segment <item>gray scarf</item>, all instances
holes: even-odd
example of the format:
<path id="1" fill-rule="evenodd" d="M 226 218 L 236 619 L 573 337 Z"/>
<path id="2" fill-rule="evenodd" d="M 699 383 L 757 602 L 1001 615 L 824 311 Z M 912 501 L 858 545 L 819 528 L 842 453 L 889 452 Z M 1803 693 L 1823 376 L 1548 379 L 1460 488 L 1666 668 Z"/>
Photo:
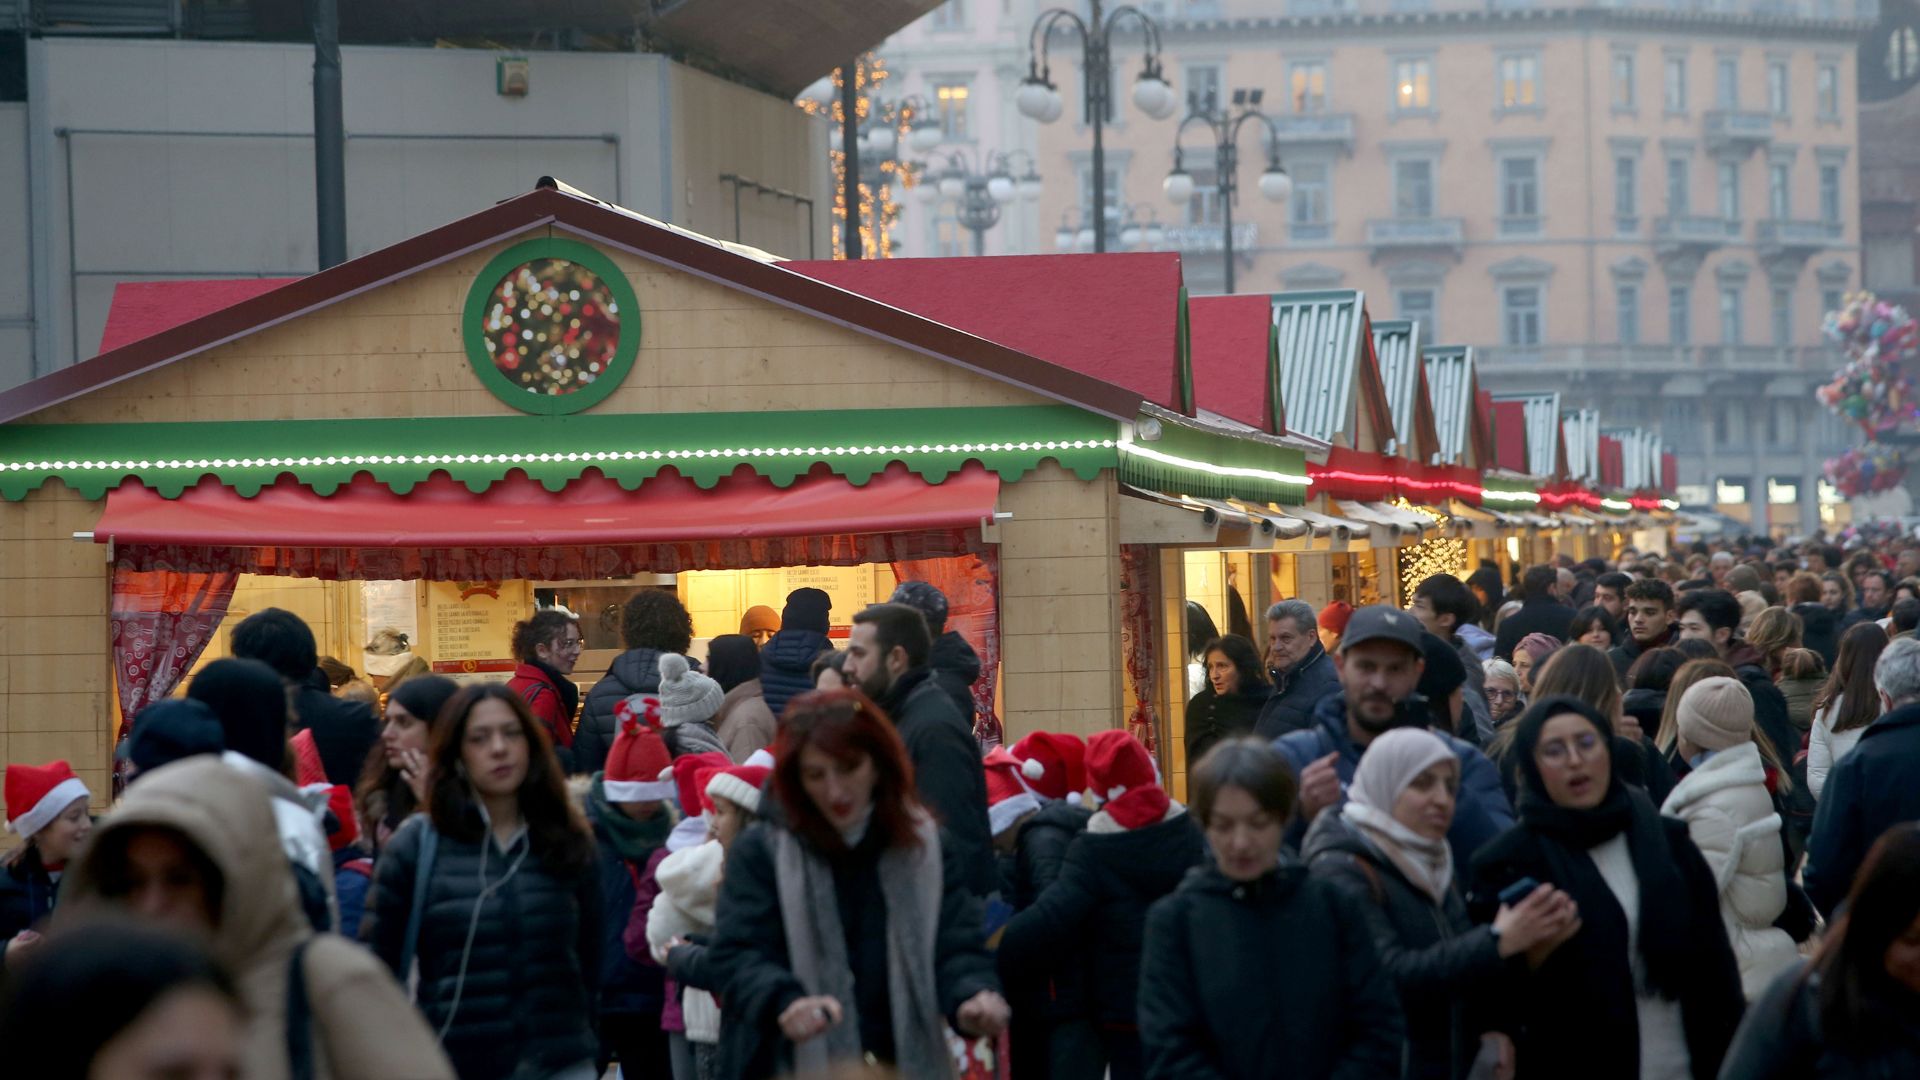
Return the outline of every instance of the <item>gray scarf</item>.
<path id="1" fill-rule="evenodd" d="M 946 1043 L 946 1031 L 934 979 L 936 940 L 944 885 L 940 841 L 936 825 L 924 814 L 916 818 L 917 847 L 888 849 L 879 856 L 879 880 L 886 907 L 888 985 L 897 1074 L 908 1077 L 955 1077 L 955 1066 Z M 832 996 L 842 1005 L 843 1020 L 820 1036 L 795 1045 L 796 1075 L 804 1077 L 825 1075 L 832 1063 L 859 1060 L 863 1052 L 853 978 L 841 924 L 831 866 L 789 830 L 774 830 L 776 882 L 791 969 L 808 994 Z"/>

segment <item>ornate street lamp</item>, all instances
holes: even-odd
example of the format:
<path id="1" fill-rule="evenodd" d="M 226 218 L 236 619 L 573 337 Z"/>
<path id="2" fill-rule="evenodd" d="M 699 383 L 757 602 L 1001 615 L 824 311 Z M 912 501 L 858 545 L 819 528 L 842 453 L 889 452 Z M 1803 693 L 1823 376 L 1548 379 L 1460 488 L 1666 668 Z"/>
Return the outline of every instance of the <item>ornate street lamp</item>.
<path id="1" fill-rule="evenodd" d="M 999 222 L 1003 206 L 1022 200 L 1036 201 L 1042 190 L 1042 182 L 1032 157 L 1024 151 L 996 152 L 971 160 L 961 151 L 953 150 L 935 160 L 945 164 L 928 163 L 918 168 L 919 181 L 915 189 L 922 204 L 930 204 L 943 197 L 957 202 L 960 223 L 973 233 L 973 253 L 980 256 L 984 250 L 984 234 Z M 1016 176 L 1016 159 L 1024 159 L 1024 170 Z"/>
<path id="2" fill-rule="evenodd" d="M 1260 110 L 1263 90 L 1235 89 L 1230 111 L 1221 111 L 1211 98 L 1192 101 L 1192 111 L 1181 123 L 1176 133 L 1173 167 L 1162 186 L 1170 202 L 1187 206 L 1195 192 L 1195 180 L 1183 167 L 1179 139 L 1190 124 L 1205 124 L 1215 137 L 1217 191 L 1221 202 L 1224 234 L 1225 292 L 1233 294 L 1235 277 L 1232 210 L 1237 193 L 1237 140 L 1244 123 L 1256 119 L 1266 126 L 1268 135 L 1268 163 L 1257 184 L 1261 193 L 1268 201 L 1282 202 L 1290 195 L 1292 183 L 1279 158 L 1279 131 L 1274 121 Z"/>
<path id="3" fill-rule="evenodd" d="M 1129 205 L 1121 208 L 1122 214 L 1118 237 L 1119 251 L 1157 250 L 1166 243 L 1166 231 L 1151 208 L 1141 205 Z M 1063 212 L 1062 221 L 1055 234 L 1056 249 L 1061 252 L 1093 251 L 1094 231 L 1091 216 L 1079 211 Z"/>
<path id="4" fill-rule="evenodd" d="M 1103 17 L 1101 0 L 1088 0 L 1089 14 L 1085 19 L 1073 11 L 1057 7 L 1040 13 L 1030 32 L 1030 70 L 1016 95 L 1016 104 L 1022 114 L 1043 123 L 1051 123 L 1064 113 L 1064 102 L 1050 75 L 1049 51 L 1051 35 L 1064 24 L 1080 37 L 1083 54 L 1083 94 L 1092 129 L 1092 205 L 1103 209 L 1106 185 L 1103 128 L 1110 102 L 1112 59 L 1110 47 L 1112 33 L 1130 22 L 1138 25 L 1146 40 L 1143 70 L 1136 79 L 1131 95 L 1135 104 L 1150 117 L 1163 120 L 1175 114 L 1179 101 L 1162 73 L 1159 24 L 1133 5 L 1122 6 Z M 1093 214 L 1093 251 L 1105 252 L 1107 228 L 1104 211 Z"/>

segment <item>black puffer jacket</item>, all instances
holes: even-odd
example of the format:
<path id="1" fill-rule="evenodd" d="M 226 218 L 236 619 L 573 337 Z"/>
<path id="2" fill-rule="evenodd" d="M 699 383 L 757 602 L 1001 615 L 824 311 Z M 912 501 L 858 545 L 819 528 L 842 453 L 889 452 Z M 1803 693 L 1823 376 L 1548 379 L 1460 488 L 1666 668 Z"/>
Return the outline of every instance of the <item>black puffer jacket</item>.
<path id="1" fill-rule="evenodd" d="M 1790 611 L 1802 619 L 1802 646 L 1819 653 L 1829 671 L 1836 661 L 1840 630 L 1840 618 L 1829 608 L 1819 603 L 1802 603 L 1791 606 Z"/>
<path id="2" fill-rule="evenodd" d="M 1413 886 L 1391 862 L 1339 813 L 1322 813 L 1308 832 L 1303 853 L 1312 874 L 1334 885 L 1365 919 L 1383 963 L 1398 988 L 1407 1027 L 1408 1049 L 1402 1075 L 1407 1080 L 1449 1080 L 1466 1072 L 1478 1050 L 1480 1041 L 1467 1016 L 1471 996 L 1490 987 L 1508 966 L 1489 927 L 1474 927 L 1458 890 L 1449 890 L 1444 906 Z"/>
<path id="3" fill-rule="evenodd" d="M 417 1002 L 435 1031 L 452 1021 L 442 1044 L 462 1080 L 549 1075 L 597 1056 L 594 986 L 598 986 L 602 914 L 597 875 L 591 864 L 571 880 L 557 875 L 529 852 L 524 832 L 507 851 L 498 850 L 489 833 L 480 844 L 439 836 L 416 948 L 420 977 Z M 373 897 L 361 933 L 402 983 L 408 976 L 400 967 L 416 881 L 422 839 L 430 825 L 425 815 L 416 815 L 395 834 L 377 864 Z M 484 871 L 484 880 L 493 887 L 476 924 L 474 917 Z M 464 980 L 460 976 L 463 951 L 468 955 Z M 473 934 L 470 950 L 465 948 L 470 926 Z"/>
<path id="4" fill-rule="evenodd" d="M 958 631 L 947 631 L 934 640 L 928 658 L 928 667 L 932 669 L 936 681 L 955 703 L 956 708 L 973 731 L 977 717 L 977 711 L 972 692 L 973 685 L 980 677 L 982 665 L 977 653 Z"/>
<path id="5" fill-rule="evenodd" d="M 356 784 L 368 755 L 379 737 L 380 723 L 373 708 L 364 702 L 332 696 L 325 675 L 315 670 L 293 696 L 294 730 L 311 730 L 315 748 L 320 757 L 329 783 L 350 786 Z"/>
<path id="6" fill-rule="evenodd" d="M 945 831 L 946 842 L 964 868 L 969 887 L 982 899 L 995 890 L 998 880 L 987 813 L 985 777 L 981 753 L 968 723 L 956 711 L 951 700 L 933 679 L 929 668 L 916 668 L 901 676 L 877 704 L 892 718 L 914 768 L 917 794 Z"/>
<path id="7" fill-rule="evenodd" d="M 812 689 L 813 685 L 809 672 L 814 661 L 823 652 L 833 649 L 833 643 L 826 634 L 810 630 L 786 629 L 778 632 L 762 647 L 760 676 L 765 700 L 777 723 L 791 698 Z"/>
<path id="8" fill-rule="evenodd" d="M 1399 1075 L 1404 1025 L 1393 982 L 1380 962 L 1363 917 L 1330 884 L 1311 879 L 1301 864 L 1287 862 L 1251 884 L 1231 881 L 1210 862 L 1190 871 L 1175 893 L 1153 904 L 1146 921 L 1137 1011 L 1148 1076 L 1159 1078 L 1386 1080 Z"/>
<path id="9" fill-rule="evenodd" d="M 1058 878 L 1072 842 L 1087 828 L 1092 812 L 1084 807 L 1056 800 L 1048 802 L 1022 825 L 1014 851 L 999 857 L 1002 895 L 1016 912 L 1025 910 Z"/>
<path id="10" fill-rule="evenodd" d="M 1821 977 L 1798 964 L 1778 975 L 1766 992 L 1750 1006 L 1730 1048 L 1721 1076 L 1741 1080 L 1905 1080 L 1920 1075 L 1920 1027 L 1901 1014 L 1905 1005 L 1887 1001 L 1877 994 L 1870 996 L 1869 1008 L 1879 1021 L 1874 1025 L 1875 1045 L 1848 1048 L 1822 1032 L 1819 1000 Z"/>
<path id="11" fill-rule="evenodd" d="M 659 660 L 662 653 L 649 647 L 625 651 L 613 660 L 607 673 L 588 692 L 572 744 L 573 761 L 570 772 L 589 775 L 604 770 L 606 758 L 617 733 L 614 707 L 628 696 L 638 693 L 658 694 L 659 684 Z"/>
<path id="12" fill-rule="evenodd" d="M 776 1019 L 789 1004 L 808 993 L 792 972 L 779 894 L 772 823 L 762 822 L 743 831 L 730 851 L 716 911 L 716 929 L 697 976 L 711 979 L 720 989 L 722 1012 L 719 1076 L 730 1078 L 757 1078 L 785 1074 L 792 1066 L 792 1047 L 781 1035 Z M 878 877 L 882 846 L 871 832 L 852 852 L 831 859 L 836 905 L 845 930 L 849 966 L 853 972 L 863 1048 L 887 1060 L 893 1046 L 887 980 L 887 908 Z M 984 948 L 980 906 L 964 881 L 963 868 L 941 832 L 943 887 L 932 965 L 939 1009 L 952 1025 L 959 1006 L 981 990 L 999 990 L 991 957 Z"/>
<path id="13" fill-rule="evenodd" d="M 1199 761 L 1211 747 L 1223 740 L 1253 734 L 1258 718 L 1274 692 L 1266 682 L 1258 682 L 1225 696 L 1217 695 L 1210 684 L 1188 703 L 1186 711 L 1186 758 L 1189 769 Z"/>
<path id="14" fill-rule="evenodd" d="M 33 929 L 50 914 L 56 901 L 58 888 L 41 863 L 37 849 L 29 848 L 11 865 L 0 868 L 0 973 L 4 973 L 6 945 L 22 931 Z"/>
<path id="15" fill-rule="evenodd" d="M 1135 830 L 1122 830 L 1105 814 L 1072 844 L 1056 881 L 1007 925 L 1000 948 L 1001 969 L 1009 984 L 1048 972 L 1078 972 L 1093 997 L 1075 1014 L 1104 1024 L 1132 1026 L 1136 1022 L 1142 943 L 1149 906 L 1175 890 L 1188 870 L 1205 862 L 1205 842 L 1192 817 L 1176 803 L 1165 820 Z"/>

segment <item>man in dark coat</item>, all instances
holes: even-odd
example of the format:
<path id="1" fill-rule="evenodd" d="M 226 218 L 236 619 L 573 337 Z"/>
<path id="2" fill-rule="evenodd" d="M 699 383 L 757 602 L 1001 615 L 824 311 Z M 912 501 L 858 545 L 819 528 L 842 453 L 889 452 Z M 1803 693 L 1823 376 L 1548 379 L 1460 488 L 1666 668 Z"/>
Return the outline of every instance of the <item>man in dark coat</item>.
<path id="1" fill-rule="evenodd" d="M 316 641 L 309 626 L 293 612 L 270 607 L 245 618 L 234 629 L 230 645 L 235 658 L 258 660 L 272 667 L 289 689 L 294 718 L 293 731 L 310 730 L 329 782 L 353 787 L 379 734 L 379 720 L 367 703 L 333 696 L 325 674 L 319 670 Z"/>
<path id="2" fill-rule="evenodd" d="M 1644 652 L 1670 645 L 1678 637 L 1674 624 L 1674 594 L 1670 584 L 1658 579 L 1646 579 L 1633 582 L 1624 589 L 1625 631 L 1621 641 L 1608 652 L 1620 682 L 1625 685 L 1628 671 Z"/>
<path id="3" fill-rule="evenodd" d="M 673 593 L 645 588 L 627 600 L 622 616 L 622 638 L 627 650 L 615 658 L 607 673 L 589 690 L 573 741 L 573 773 L 590 775 L 604 769 L 607 756 L 618 733 L 614 707 L 626 698 L 637 693 L 658 694 L 660 682 L 659 661 L 662 653 L 686 654 L 692 643 L 691 617 Z"/>
<path id="4" fill-rule="evenodd" d="M 1522 608 L 1502 621 L 1496 636 L 1495 656 L 1509 661 L 1517 644 L 1531 633 L 1542 633 L 1565 642 L 1577 612 L 1558 601 L 1555 593 L 1559 573 L 1554 567 L 1534 566 L 1527 571 L 1522 582 Z"/>
<path id="5" fill-rule="evenodd" d="M 829 638 L 831 598 L 824 590 L 800 587 L 788 595 L 782 614 L 781 627 L 761 649 L 761 679 L 764 700 L 777 722 L 792 697 L 813 689 L 811 670 L 814 661 L 820 654 L 834 648 Z"/>
<path id="6" fill-rule="evenodd" d="M 918 796 L 944 828 L 946 840 L 966 871 L 966 881 L 977 896 L 984 897 L 997 890 L 998 876 L 992 850 L 982 755 L 969 724 L 935 680 L 927 662 L 932 643 L 924 619 L 917 610 L 902 604 L 875 604 L 855 615 L 847 651 L 846 674 L 892 718 L 913 765 Z"/>
<path id="7" fill-rule="evenodd" d="M 1893 589 L 1892 575 L 1882 569 L 1872 569 L 1860 578 L 1859 595 L 1860 605 L 1846 616 L 1842 623 L 1842 630 L 1862 622 L 1877 621 L 1888 616 Z"/>
<path id="8" fill-rule="evenodd" d="M 1319 640 L 1317 614 L 1309 603 L 1298 599 L 1276 602 L 1267 609 L 1267 666 L 1274 690 L 1256 719 L 1254 734 L 1267 741 L 1310 726 L 1312 714 L 1320 699 L 1338 690 L 1338 678 L 1333 661 Z"/>
<path id="9" fill-rule="evenodd" d="M 947 630 L 948 600 L 939 589 L 925 581 L 910 581 L 899 584 L 888 602 L 906 605 L 920 611 L 933 638 L 928 664 L 938 685 L 948 694 L 971 729 L 976 729 L 977 711 L 972 688 L 981 675 L 982 666 L 977 653 L 960 632 Z"/>
<path id="10" fill-rule="evenodd" d="M 1784 694 L 1778 689 L 1765 658 L 1755 648 L 1735 636 L 1742 614 L 1738 602 L 1731 593 L 1720 589 L 1698 589 L 1682 595 L 1677 604 L 1679 637 L 1705 640 L 1712 644 L 1749 692 L 1753 700 L 1755 725 L 1766 734 L 1783 758 L 1790 759 L 1799 746 L 1799 731 L 1793 724 Z"/>
<path id="11" fill-rule="evenodd" d="M 1818 909 L 1829 918 L 1850 887 L 1872 844 L 1891 826 L 1920 819 L 1920 641 L 1911 638 L 1894 641 L 1886 648 L 1875 668 L 1875 683 L 1889 710 L 1867 728 L 1855 746 L 1831 771 L 1818 804 L 1807 846 L 1808 861 L 1804 871 L 1805 890 Z"/>
<path id="12" fill-rule="evenodd" d="M 1415 691 L 1426 665 L 1423 632 L 1410 614 L 1379 605 L 1355 612 L 1340 646 L 1341 693 L 1325 697 L 1316 711 L 1314 727 L 1283 736 L 1273 745 L 1289 761 L 1300 781 L 1300 812 L 1288 825 L 1287 839 L 1297 848 L 1312 820 L 1322 811 L 1339 808 L 1365 748 L 1377 735 L 1400 726 L 1433 726 L 1427 701 Z M 1474 850 L 1512 825 L 1515 818 L 1495 767 L 1482 751 L 1442 730 L 1435 733 L 1455 750 L 1461 765 L 1456 811 L 1448 837 L 1458 865 L 1466 865 Z"/>
<path id="13" fill-rule="evenodd" d="M 1491 712 L 1484 695 L 1484 669 L 1477 653 L 1461 636 L 1459 628 L 1472 624 L 1478 613 L 1477 601 L 1465 583 L 1449 572 L 1432 575 L 1417 585 L 1409 609 L 1426 631 L 1454 649 L 1461 663 L 1465 684 L 1462 694 L 1462 715 L 1446 728 L 1449 732 L 1458 732 L 1475 745 L 1483 745 L 1495 735 Z"/>

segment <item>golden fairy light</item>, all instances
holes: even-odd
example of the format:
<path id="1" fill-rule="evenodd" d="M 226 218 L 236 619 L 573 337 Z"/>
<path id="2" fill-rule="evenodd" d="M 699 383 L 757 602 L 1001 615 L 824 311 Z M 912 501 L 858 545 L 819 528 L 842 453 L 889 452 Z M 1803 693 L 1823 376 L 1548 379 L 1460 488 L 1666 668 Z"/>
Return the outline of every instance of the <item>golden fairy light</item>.
<path id="1" fill-rule="evenodd" d="M 893 254 L 893 230 L 899 218 L 900 206 L 891 196 L 891 181 L 897 178 L 907 187 L 915 186 L 920 178 L 900 161 L 891 157 L 878 165 L 879 184 L 863 182 L 858 185 L 860 232 L 863 249 L 870 257 L 887 258 Z M 856 128 L 875 112 L 874 89 L 890 77 L 883 59 L 872 53 L 863 54 L 854 64 Z M 831 77 L 835 93 L 830 102 L 823 104 L 803 98 L 796 104 L 810 115 L 824 115 L 839 129 L 844 117 L 840 92 L 844 88 L 845 68 L 836 69 Z M 836 222 L 846 221 L 845 180 L 846 166 L 844 149 L 829 152 L 834 191 L 831 213 Z M 894 109 L 888 119 L 896 129 L 896 145 L 904 145 L 913 117 L 911 108 Z M 845 259 L 842 228 L 831 229 L 832 258 Z M 863 162 L 862 175 L 873 175 L 872 165 Z"/>
<path id="2" fill-rule="evenodd" d="M 1410 597 L 1419 583 L 1436 574 L 1462 575 L 1468 570 L 1468 550 L 1465 542 L 1446 533 L 1445 528 L 1451 521 L 1450 517 L 1434 507 L 1412 503 L 1404 497 L 1393 500 L 1393 505 L 1403 510 L 1414 512 L 1430 519 L 1438 530 L 1434 535 L 1398 552 L 1402 595 Z"/>

